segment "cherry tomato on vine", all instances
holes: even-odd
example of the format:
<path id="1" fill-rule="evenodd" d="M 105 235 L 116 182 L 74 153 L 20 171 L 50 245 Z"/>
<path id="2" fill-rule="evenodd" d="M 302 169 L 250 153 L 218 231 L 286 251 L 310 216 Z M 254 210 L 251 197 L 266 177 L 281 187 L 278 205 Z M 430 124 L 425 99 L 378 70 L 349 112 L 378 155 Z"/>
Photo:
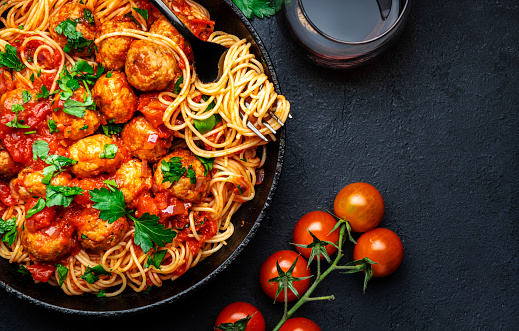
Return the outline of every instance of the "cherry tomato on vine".
<path id="1" fill-rule="evenodd" d="M 311 231 L 316 237 L 322 241 L 328 241 L 337 245 L 339 238 L 339 230 L 337 229 L 331 232 L 337 223 L 336 219 L 331 215 L 322 211 L 314 211 L 308 213 L 301 218 L 294 227 L 293 236 L 293 243 L 301 245 L 307 245 L 312 244 L 314 240 L 308 231 Z M 308 259 L 311 254 L 311 248 L 307 248 L 296 246 L 297 251 L 303 256 Z M 335 247 L 329 244 L 325 246 L 327 253 L 331 256 L 338 249 Z M 323 254 L 319 255 L 320 259 L 324 259 Z"/>
<path id="2" fill-rule="evenodd" d="M 300 317 L 296 317 L 298 318 L 292 318 L 287 320 L 282 326 L 279 330 L 280 331 L 321 331 L 321 328 L 314 322 L 308 319 Z"/>
<path id="3" fill-rule="evenodd" d="M 307 261 L 294 251 L 286 250 L 282 250 L 273 254 L 265 260 L 260 269 L 260 284 L 264 292 L 271 298 L 283 303 L 285 298 L 283 290 L 275 299 L 277 289 L 279 284 L 275 282 L 269 283 L 269 280 L 279 276 L 276 265 L 277 261 L 284 272 L 287 272 L 298 257 L 298 259 L 292 274 L 293 277 L 309 277 L 311 274 L 309 269 L 307 269 Z M 311 280 L 308 278 L 303 280 L 293 281 L 293 285 L 301 297 L 308 288 Z M 297 299 L 297 296 L 288 288 L 287 295 L 287 301 L 292 301 Z"/>
<path id="4" fill-rule="evenodd" d="M 401 241 L 397 234 L 390 230 L 383 228 L 376 228 L 361 235 L 357 241 L 353 253 L 354 260 L 359 260 L 365 257 L 369 258 L 379 264 L 372 264 L 373 272 L 373 277 L 383 277 L 391 274 L 397 270 L 403 259 L 403 246 Z"/>
<path id="5" fill-rule="evenodd" d="M 264 318 L 261 312 L 253 305 L 245 302 L 234 302 L 225 307 L 218 316 L 215 323 L 215 330 L 230 330 L 255 331 L 265 331 L 266 327 Z M 244 320 L 250 317 L 249 322 Z M 240 326 L 246 326 L 241 329 Z M 228 324 L 235 324 L 231 326 Z"/>
<path id="6" fill-rule="evenodd" d="M 366 183 L 359 182 L 350 184 L 343 188 L 336 197 L 334 203 L 334 212 L 336 216 L 344 220 L 348 221 L 352 232 L 365 232 L 375 228 L 380 224 L 384 213 L 384 204 L 383 199 L 379 191 L 371 185 Z"/>

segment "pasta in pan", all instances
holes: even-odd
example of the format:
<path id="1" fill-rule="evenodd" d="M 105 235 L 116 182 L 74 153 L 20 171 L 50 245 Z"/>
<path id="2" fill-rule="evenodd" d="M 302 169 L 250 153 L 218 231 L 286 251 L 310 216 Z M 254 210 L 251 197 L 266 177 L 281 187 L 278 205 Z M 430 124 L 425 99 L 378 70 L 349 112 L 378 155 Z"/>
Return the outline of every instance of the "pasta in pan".
<path id="1" fill-rule="evenodd" d="M 256 185 L 262 182 L 262 167 L 267 157 L 264 144 L 276 138 L 274 133 L 289 116 L 290 103 L 276 93 L 261 64 L 250 52 L 250 43 L 233 35 L 214 30 L 214 22 L 205 8 L 190 0 L 164 1 L 199 38 L 222 44 L 228 48 L 222 77 L 214 83 L 204 84 L 196 77 L 190 47 L 168 21 L 146 0 L 90 0 L 76 1 L 54 0 L 2 0 L 0 6 L 1 21 L 5 26 L 0 32 L 0 256 L 20 265 L 20 272 L 29 274 L 38 282 L 46 282 L 59 287 L 68 295 L 80 295 L 86 292 L 115 297 L 129 287 L 138 292 L 161 286 L 164 280 L 174 280 L 222 247 L 233 233 L 232 217 L 242 204 L 254 198 Z M 267 140 L 261 139 L 247 124 L 252 124 Z"/>

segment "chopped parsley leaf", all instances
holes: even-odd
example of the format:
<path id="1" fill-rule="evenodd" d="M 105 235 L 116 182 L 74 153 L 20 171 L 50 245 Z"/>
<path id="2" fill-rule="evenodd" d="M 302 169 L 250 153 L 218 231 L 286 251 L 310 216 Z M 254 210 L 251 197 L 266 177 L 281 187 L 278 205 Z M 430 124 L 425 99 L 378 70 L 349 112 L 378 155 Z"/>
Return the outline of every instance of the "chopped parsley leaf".
<path id="1" fill-rule="evenodd" d="M 104 152 L 101 152 L 99 156 L 99 158 L 104 159 L 114 159 L 118 150 L 118 146 L 114 144 L 105 144 L 104 147 Z"/>
<path id="2" fill-rule="evenodd" d="M 206 158 L 198 156 L 197 157 L 201 162 L 203 165 L 205 169 L 204 176 L 207 176 L 208 172 L 212 170 L 215 158 Z"/>
<path id="3" fill-rule="evenodd" d="M 60 264 L 56 264 L 57 269 L 59 278 L 59 287 L 61 287 L 67 277 L 69 270 L 69 269 L 64 266 Z"/>
<path id="4" fill-rule="evenodd" d="M 59 131 L 59 128 L 58 130 L 55 120 L 51 119 L 48 122 L 48 126 L 51 134 L 56 133 L 60 132 Z"/>
<path id="5" fill-rule="evenodd" d="M 14 128 L 30 128 L 30 126 L 22 124 L 25 121 L 21 120 L 18 120 L 18 112 L 25 110 L 25 109 L 22 105 L 18 104 L 13 104 L 15 105 L 12 105 L 11 109 L 15 114 L 15 118 L 11 121 L 5 124 L 6 126 Z"/>
<path id="6" fill-rule="evenodd" d="M 181 76 L 177 81 L 175 84 L 173 93 L 174 93 L 178 95 L 180 93 L 181 89 L 180 85 L 183 83 L 183 76 Z"/>
<path id="7" fill-rule="evenodd" d="M 85 191 L 79 187 L 62 186 L 58 186 L 48 185 L 46 192 L 46 206 L 49 207 L 56 206 L 60 206 L 69 207 L 75 196 L 82 194 Z"/>
<path id="8" fill-rule="evenodd" d="M 161 268 L 160 266 L 167 252 L 167 250 L 162 250 L 157 252 L 156 252 L 152 255 L 154 256 L 148 256 L 148 258 L 145 264 L 144 263 L 144 268 L 147 268 L 152 265 L 156 268 L 160 270 Z"/>
<path id="9" fill-rule="evenodd" d="M 0 52 L 0 67 L 7 67 L 14 70 L 18 72 L 25 68 L 27 68 L 19 58 L 17 54 L 17 48 L 9 44 L 5 44 L 5 52 Z"/>
<path id="10" fill-rule="evenodd" d="M 77 22 L 68 18 L 62 22 L 54 29 L 58 35 L 64 35 L 67 39 L 67 43 L 63 50 L 68 53 L 72 50 L 81 51 L 85 50 L 89 53 L 92 49 L 92 45 L 93 41 L 85 38 L 82 33 L 76 30 Z"/>
<path id="11" fill-rule="evenodd" d="M 23 90 L 22 93 L 22 97 L 23 103 L 27 103 L 31 101 L 32 97 L 31 93 L 29 91 L 25 90 Z"/>
<path id="12" fill-rule="evenodd" d="M 161 170 L 164 177 L 162 183 L 166 182 L 170 182 L 172 183 L 176 182 L 186 173 L 187 169 L 183 167 L 181 162 L 182 158 L 178 157 L 174 157 L 167 161 L 162 159 L 161 166 Z"/>
<path id="13" fill-rule="evenodd" d="M 103 132 L 106 136 L 110 137 L 113 135 L 119 134 L 123 129 L 123 124 L 115 124 L 113 119 L 109 121 L 107 125 L 103 125 L 102 128 Z"/>
<path id="14" fill-rule="evenodd" d="M 16 238 L 17 234 L 16 217 L 14 217 L 5 221 L 1 219 L 0 220 L 0 241 L 5 242 L 9 245 L 13 244 Z"/>
<path id="15" fill-rule="evenodd" d="M 83 279 L 87 282 L 91 284 L 93 284 L 100 278 L 97 276 L 104 275 L 111 276 L 111 272 L 105 270 L 102 265 L 98 265 L 92 268 L 88 267 L 84 273 L 81 277 Z"/>
<path id="16" fill-rule="evenodd" d="M 196 174 L 194 170 L 190 164 L 189 168 L 186 173 L 186 177 L 190 178 L 190 183 L 192 184 L 196 184 L 197 180 L 196 178 Z"/>
<path id="17" fill-rule="evenodd" d="M 136 12 L 146 20 L 148 20 L 149 17 L 148 10 L 135 7 L 132 7 Z"/>
<path id="18" fill-rule="evenodd" d="M 47 142 L 43 140 L 37 140 L 32 144 L 33 159 L 36 160 L 39 158 L 44 161 L 47 157 L 49 152 L 50 151 L 48 142 Z"/>

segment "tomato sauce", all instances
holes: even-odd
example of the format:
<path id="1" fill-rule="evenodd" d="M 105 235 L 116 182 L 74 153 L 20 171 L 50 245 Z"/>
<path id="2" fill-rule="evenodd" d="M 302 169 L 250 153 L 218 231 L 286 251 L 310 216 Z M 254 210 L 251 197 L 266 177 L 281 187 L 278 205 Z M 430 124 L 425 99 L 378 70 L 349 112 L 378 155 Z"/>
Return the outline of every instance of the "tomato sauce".
<path id="1" fill-rule="evenodd" d="M 0 182 L 0 201 L 6 206 L 13 206 L 17 204 L 18 204 L 18 200 L 11 195 L 11 192 L 9 188 L 6 184 Z"/>
<path id="2" fill-rule="evenodd" d="M 24 104 L 25 110 L 18 113 L 18 120 L 22 119 L 30 128 L 25 129 L 11 128 L 4 124 L 12 120 L 9 113 L 5 115 L 0 126 L 0 137 L 5 147 L 15 162 L 21 163 L 25 166 L 30 166 L 36 170 L 40 170 L 47 166 L 41 159 L 34 160 L 32 149 L 33 143 L 37 140 L 43 140 L 49 143 L 49 154 L 56 154 L 66 156 L 68 153 L 66 149 L 68 143 L 57 138 L 57 136 L 50 133 L 47 122 L 50 117 L 51 110 L 48 102 L 39 102 L 31 106 L 31 103 Z M 25 134 L 32 131 L 36 131 L 35 133 Z M 14 118 L 14 113 L 12 113 L 12 118 Z"/>
<path id="3" fill-rule="evenodd" d="M 27 269 L 32 275 L 33 279 L 46 283 L 49 279 L 51 275 L 55 272 L 56 267 L 54 264 L 42 263 L 38 263 L 40 264 L 36 264 L 28 266 L 27 265 Z"/>
<path id="4" fill-rule="evenodd" d="M 52 224 L 52 222 L 56 217 L 56 211 L 55 207 L 44 207 L 41 211 L 37 213 L 26 219 L 25 224 L 29 232 L 33 233 L 40 229 L 48 227 Z M 26 212 L 36 205 L 38 199 L 30 198 L 27 202 L 25 208 L 26 208 Z"/>
<path id="5" fill-rule="evenodd" d="M 154 92 L 152 93 L 146 93 L 140 96 L 139 100 L 139 104 L 137 110 L 141 112 L 156 129 L 163 124 L 163 116 L 168 106 L 164 104 L 158 99 L 159 93 Z M 173 100 L 170 97 L 166 96 L 164 100 L 171 101 Z"/>
<path id="6" fill-rule="evenodd" d="M 21 46 L 27 38 L 32 37 L 38 35 L 24 35 L 12 43 L 18 50 L 18 57 L 22 58 L 21 54 L 24 53 L 28 62 L 34 62 L 34 55 L 36 51 L 39 47 L 47 44 L 42 41 L 38 40 L 32 40 L 28 42 L 25 46 Z M 47 49 L 41 49 L 38 55 L 38 64 L 43 67 L 47 69 L 53 69 L 59 67 L 63 59 L 61 54 L 58 50 L 53 53 Z"/>

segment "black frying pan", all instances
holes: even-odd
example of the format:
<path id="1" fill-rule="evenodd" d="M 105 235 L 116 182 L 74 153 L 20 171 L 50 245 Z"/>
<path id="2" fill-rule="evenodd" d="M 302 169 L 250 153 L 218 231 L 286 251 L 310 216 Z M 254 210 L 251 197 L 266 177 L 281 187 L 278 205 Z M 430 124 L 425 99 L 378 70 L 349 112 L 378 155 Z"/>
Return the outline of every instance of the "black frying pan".
<path id="1" fill-rule="evenodd" d="M 265 171 L 265 177 L 263 183 L 256 187 L 256 196 L 253 200 L 242 205 L 239 211 L 234 215 L 232 220 L 235 226 L 235 231 L 232 237 L 227 240 L 228 244 L 219 251 L 206 259 L 174 281 L 165 281 L 162 287 L 152 289 L 149 294 L 136 293 L 128 287 L 123 294 L 113 298 L 98 298 L 90 293 L 82 296 L 67 296 L 59 288 L 44 284 L 34 284 L 32 279 L 17 272 L 17 264 L 11 264 L 6 260 L 0 258 L 0 287 L 22 299 L 47 308 L 71 314 L 107 316 L 107 317 L 145 311 L 166 304 L 178 301 L 209 283 L 218 273 L 229 265 L 251 239 L 258 228 L 274 195 L 282 167 L 285 141 L 285 131 L 284 127 L 277 132 L 278 141 L 268 143 L 268 159 L 264 167 Z M 199 0 L 198 2 L 206 7 L 211 14 L 211 18 L 216 21 L 215 29 L 225 31 L 246 39 L 253 44 L 251 50 L 264 64 L 266 72 L 275 85 L 277 93 L 281 93 L 272 63 L 262 42 L 252 26 L 245 17 L 230 0 Z"/>

